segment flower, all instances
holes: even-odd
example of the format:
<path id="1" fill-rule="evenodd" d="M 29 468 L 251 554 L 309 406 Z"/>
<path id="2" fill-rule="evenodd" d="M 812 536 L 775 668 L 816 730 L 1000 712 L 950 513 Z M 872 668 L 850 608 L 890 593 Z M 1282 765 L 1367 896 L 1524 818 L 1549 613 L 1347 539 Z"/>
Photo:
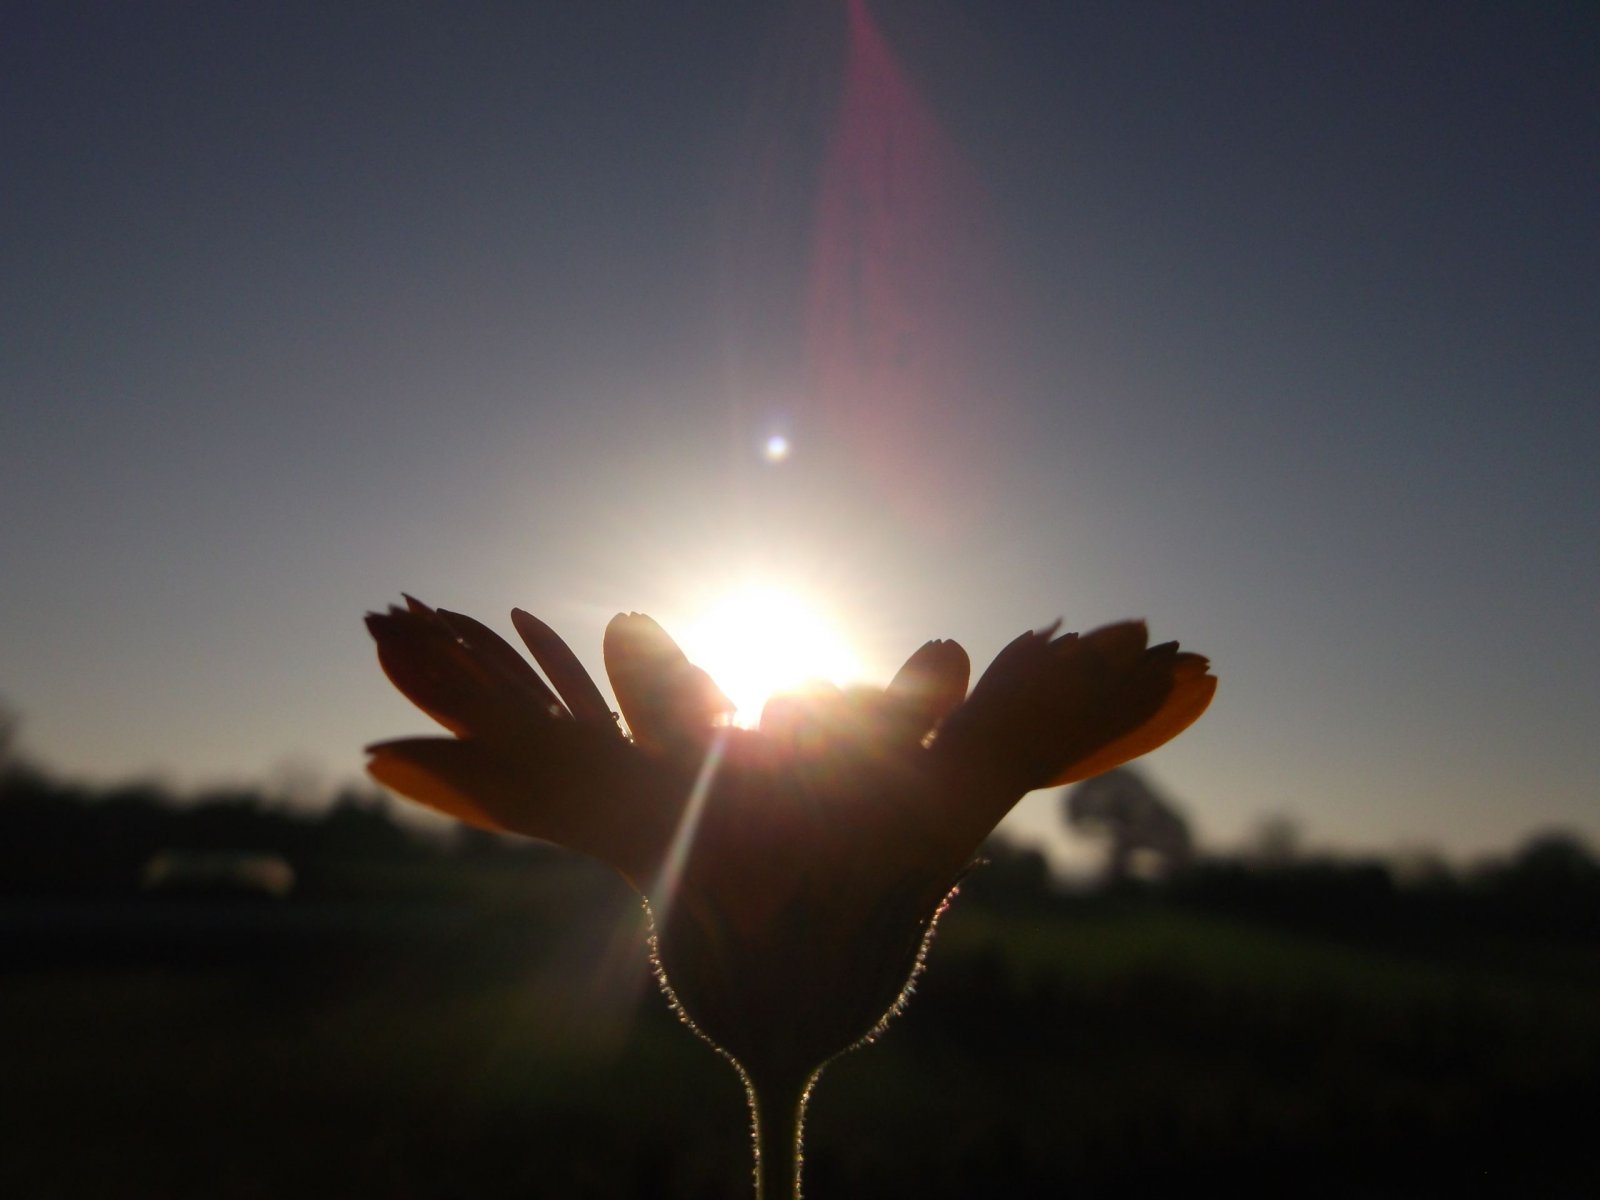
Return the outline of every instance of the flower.
<path id="1" fill-rule="evenodd" d="M 397 793 L 473 825 L 555 842 L 610 864 L 647 898 L 655 917 L 659 968 L 689 1020 L 753 1080 L 804 1088 L 822 1062 L 874 1032 L 899 1002 L 942 904 L 985 837 L 1025 792 L 1086 778 L 1156 748 L 1201 716 L 1216 688 L 1205 658 L 1166 643 L 1150 647 L 1141 621 L 1057 636 L 1057 626 L 1020 635 L 1001 652 L 968 695 L 969 657 L 955 641 L 930 641 L 913 654 L 885 689 L 818 688 L 772 699 L 754 731 L 728 725 L 732 704 L 649 616 L 620 613 L 605 630 L 604 660 L 627 732 L 568 646 L 546 624 L 518 609 L 511 619 L 544 676 L 483 623 L 407 598 L 407 605 L 367 616 L 383 669 L 399 689 L 455 736 L 384 741 L 368 748 L 370 774 Z"/>

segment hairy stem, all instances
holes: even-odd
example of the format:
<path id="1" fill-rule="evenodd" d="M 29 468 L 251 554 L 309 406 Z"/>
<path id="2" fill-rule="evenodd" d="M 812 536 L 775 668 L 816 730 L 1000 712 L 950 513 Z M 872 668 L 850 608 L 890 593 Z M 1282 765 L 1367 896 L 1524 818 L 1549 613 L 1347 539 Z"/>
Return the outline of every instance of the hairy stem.
<path id="1" fill-rule="evenodd" d="M 747 1097 L 751 1108 L 756 1200 L 800 1200 L 804 1110 L 818 1072 L 812 1072 L 808 1077 L 760 1079 L 745 1074 Z"/>

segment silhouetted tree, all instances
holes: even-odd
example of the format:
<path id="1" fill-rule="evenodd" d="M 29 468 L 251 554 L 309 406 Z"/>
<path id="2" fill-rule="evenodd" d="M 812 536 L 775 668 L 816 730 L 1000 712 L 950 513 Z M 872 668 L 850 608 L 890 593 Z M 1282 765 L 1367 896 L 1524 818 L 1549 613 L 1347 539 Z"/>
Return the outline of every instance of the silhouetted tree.
<path id="1" fill-rule="evenodd" d="M 1106 839 L 1108 852 L 1105 873 L 1108 883 L 1118 883 L 1133 877 L 1164 878 L 1190 864 L 1194 844 L 1186 821 L 1136 770 L 1122 766 L 1070 787 L 1063 800 L 1063 814 L 1069 828 Z"/>

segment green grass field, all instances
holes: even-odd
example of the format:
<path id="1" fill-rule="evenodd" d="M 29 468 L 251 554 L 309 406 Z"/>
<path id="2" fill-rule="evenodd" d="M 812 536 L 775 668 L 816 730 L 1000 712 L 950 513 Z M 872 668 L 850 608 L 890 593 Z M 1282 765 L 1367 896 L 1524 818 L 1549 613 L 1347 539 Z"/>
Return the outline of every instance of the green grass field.
<path id="1" fill-rule="evenodd" d="M 733 1071 L 674 1021 L 647 977 L 638 904 L 610 880 L 576 869 L 433 888 L 432 900 L 203 909 L 147 903 L 137 912 L 56 914 L 41 934 L 25 912 L 4 927 L 13 946 L 0 979 L 0 1107 L 5 1112 L 0 1194 L 21 1197 L 731 1197 L 748 1195 L 744 1102 Z M 1237 1196 L 1589 1196 L 1600 1194 L 1600 1173 L 1584 1143 L 1600 1103 L 1600 1004 L 1573 950 L 1411 953 L 1299 936 L 1140 898 L 1006 913 L 960 901 L 944 925 L 912 1007 L 880 1043 L 833 1063 L 818 1088 L 808 1128 L 808 1193 L 815 1197 L 1152 1196 L 1205 1181 Z"/>

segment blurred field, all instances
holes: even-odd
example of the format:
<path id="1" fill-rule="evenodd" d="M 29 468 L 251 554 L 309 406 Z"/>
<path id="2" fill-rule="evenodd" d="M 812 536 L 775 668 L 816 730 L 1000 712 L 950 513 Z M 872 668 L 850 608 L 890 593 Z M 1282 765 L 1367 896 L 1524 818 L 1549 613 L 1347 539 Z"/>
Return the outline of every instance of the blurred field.
<path id="1" fill-rule="evenodd" d="M 748 1195 L 743 1099 L 731 1069 L 677 1025 L 646 976 L 637 901 L 605 874 L 565 858 L 487 867 L 442 861 L 376 871 L 342 899 L 11 901 L 0 907 L 0 1106 L 5 1114 L 0 1194 L 21 1197 L 726 1197 Z M 1074 900 L 1004 895 L 980 877 L 945 922 L 917 998 L 882 1043 L 834 1063 L 818 1088 L 808 1129 L 808 1193 L 814 1197 L 1152 1196 L 1205 1184 L 1238 1196 L 1594 1196 L 1600 1172 L 1586 1144 L 1600 1100 L 1600 1010 L 1593 949 L 1489 934 L 1452 940 L 1310 935 L 1202 910 L 1156 893 Z"/>

